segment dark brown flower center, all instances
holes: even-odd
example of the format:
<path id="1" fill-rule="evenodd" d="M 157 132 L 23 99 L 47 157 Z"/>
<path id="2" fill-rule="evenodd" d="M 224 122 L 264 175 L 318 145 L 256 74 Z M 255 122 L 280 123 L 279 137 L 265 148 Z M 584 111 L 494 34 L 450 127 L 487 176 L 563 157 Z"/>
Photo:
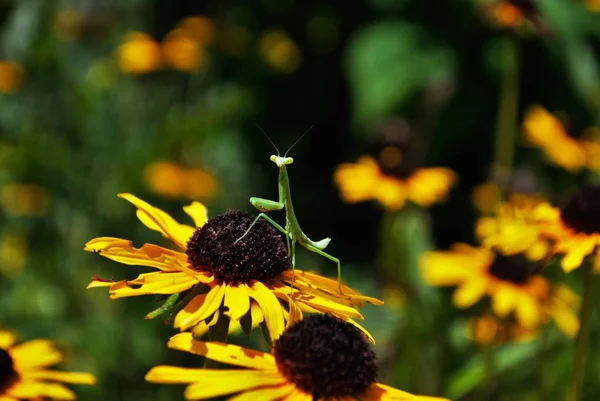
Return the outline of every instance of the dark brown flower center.
<path id="1" fill-rule="evenodd" d="M 5 349 L 0 348 L 0 396 L 2 390 L 6 387 L 15 376 L 16 374 L 13 364 L 13 360 L 9 353 Z"/>
<path id="2" fill-rule="evenodd" d="M 376 379 L 377 373 L 376 357 L 365 337 L 356 327 L 339 319 L 326 314 L 318 314 L 309 316 L 289 327 L 275 343 L 273 352 L 280 372 L 291 382 L 304 391 L 313 395 L 314 399 L 332 398 L 361 395 Z"/>
<path id="3" fill-rule="evenodd" d="M 238 211 L 231 211 L 225 214 L 212 218 L 202 227 L 196 230 L 188 242 L 186 252 L 189 262 L 195 269 L 209 272 L 219 280 L 227 282 L 247 282 L 252 280 L 265 281 L 288 269 L 290 265 L 287 248 L 278 231 L 265 221 L 260 218 L 248 232 L 253 220 L 246 212 Z"/>
<path id="4" fill-rule="evenodd" d="M 540 272 L 543 267 L 543 263 L 535 263 L 528 260 L 525 256 L 521 255 L 506 256 L 498 254 L 489 268 L 489 272 L 497 278 L 517 284 L 523 284 L 527 282 L 530 277 Z"/>
<path id="5" fill-rule="evenodd" d="M 565 225 L 577 232 L 587 234 L 600 233 L 600 186 L 587 185 L 582 187 L 561 209 L 561 219 Z"/>

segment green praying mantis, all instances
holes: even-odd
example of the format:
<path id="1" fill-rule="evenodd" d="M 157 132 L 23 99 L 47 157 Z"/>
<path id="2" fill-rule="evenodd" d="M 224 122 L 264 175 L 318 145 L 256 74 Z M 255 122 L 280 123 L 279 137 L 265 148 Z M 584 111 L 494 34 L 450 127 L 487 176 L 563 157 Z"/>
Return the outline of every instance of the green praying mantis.
<path id="1" fill-rule="evenodd" d="M 235 241 L 234 245 L 247 235 L 261 217 L 285 235 L 292 266 L 292 288 L 293 288 L 295 265 L 295 244 L 299 244 L 309 251 L 316 253 L 332 261 L 337 264 L 338 284 L 340 294 L 343 294 L 341 278 L 341 264 L 339 259 L 324 251 L 330 242 L 331 238 L 326 238 L 319 241 L 312 241 L 302 230 L 295 214 L 292 201 L 288 174 L 286 166 L 293 163 L 293 158 L 287 157 L 287 153 L 310 131 L 311 127 L 285 152 L 284 156 L 280 156 L 280 152 L 272 141 L 262 129 L 258 127 L 277 151 L 277 155 L 271 155 L 270 160 L 278 166 L 279 172 L 278 184 L 279 200 L 275 201 L 257 197 L 251 197 L 249 202 L 261 212 L 242 236 Z M 180 294 L 171 294 L 160 307 L 146 315 L 144 319 L 151 319 L 164 313 L 176 306 Z M 265 212 L 278 211 L 285 209 L 286 219 L 285 227 L 283 227 L 268 216 Z"/>
<path id="2" fill-rule="evenodd" d="M 248 234 L 256 222 L 261 218 L 268 222 L 285 235 L 287 244 L 288 252 L 290 256 L 292 265 L 292 288 L 293 286 L 293 277 L 295 270 L 295 244 L 299 244 L 309 251 L 316 253 L 336 263 L 337 267 L 339 292 L 343 295 L 341 277 L 341 264 L 339 259 L 324 251 L 330 242 L 332 238 L 326 238 L 319 241 L 312 241 L 302 230 L 294 211 L 291 194 L 287 166 L 292 164 L 294 160 L 292 157 L 287 157 L 287 153 L 312 129 L 312 126 L 298 138 L 282 156 L 273 142 L 262 129 L 258 127 L 266 137 L 277 152 L 277 155 L 271 155 L 270 159 L 279 168 L 278 187 L 279 199 L 277 201 L 256 197 L 251 197 L 249 202 L 257 209 L 261 212 L 242 236 L 236 240 L 235 244 Z M 285 208 L 286 223 L 284 228 L 265 213 L 273 211 L 280 211 Z"/>

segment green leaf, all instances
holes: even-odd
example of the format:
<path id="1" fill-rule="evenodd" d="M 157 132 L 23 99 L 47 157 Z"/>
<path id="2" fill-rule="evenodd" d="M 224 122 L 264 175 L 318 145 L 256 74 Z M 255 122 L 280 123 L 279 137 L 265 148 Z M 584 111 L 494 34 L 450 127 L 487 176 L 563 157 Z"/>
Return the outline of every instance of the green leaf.
<path id="1" fill-rule="evenodd" d="M 432 43 L 419 27 L 405 22 L 382 22 L 364 28 L 358 31 L 350 42 L 346 62 L 347 74 L 352 88 L 355 124 L 364 125 L 372 125 L 408 100 L 410 96 L 437 80 L 444 79 L 451 75 L 454 69 L 454 55 L 448 47 L 442 44 Z"/>

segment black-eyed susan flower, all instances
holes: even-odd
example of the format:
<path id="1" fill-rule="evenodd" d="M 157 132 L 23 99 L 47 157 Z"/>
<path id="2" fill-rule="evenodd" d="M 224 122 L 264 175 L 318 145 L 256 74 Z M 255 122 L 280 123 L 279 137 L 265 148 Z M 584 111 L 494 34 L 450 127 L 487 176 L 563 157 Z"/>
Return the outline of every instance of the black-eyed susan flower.
<path id="1" fill-rule="evenodd" d="M 134 280 L 113 281 L 94 278 L 88 287 L 109 287 L 110 298 L 157 294 L 176 294 L 193 289 L 175 316 L 174 327 L 183 331 L 192 330 L 195 336 L 202 336 L 221 320 L 241 322 L 264 322 L 271 339 L 275 339 L 283 332 L 286 320 L 289 324 L 302 318 L 302 311 L 329 313 L 355 324 L 353 318 L 362 319 L 362 315 L 354 308 L 367 302 L 381 304 L 378 299 L 362 296 L 344 285 L 344 295 L 336 289 L 337 281 L 299 270 L 295 270 L 293 291 L 291 287 L 292 275 L 286 245 L 277 231 L 269 224 L 261 220 L 239 241 L 253 221 L 245 212 L 234 211 L 208 220 L 205 205 L 195 202 L 183 209 L 194 221 L 195 227 L 177 223 L 171 216 L 130 194 L 118 195 L 137 207 L 137 217 L 149 228 L 159 232 L 184 252 L 176 251 L 150 244 L 135 249 L 130 240 L 108 237 L 95 238 L 86 244 L 85 249 L 124 264 L 152 267 L 159 271 L 141 274 Z"/>
<path id="2" fill-rule="evenodd" d="M 68 372 L 49 370 L 50 367 L 61 362 L 63 357 L 50 341 L 42 339 L 33 340 L 18 344 L 15 335 L 6 331 L 0 331 L 0 401 L 30 400 L 37 399 L 74 400 L 77 395 L 61 383 L 94 385 L 96 380 L 92 374 L 79 372 Z"/>
<path id="3" fill-rule="evenodd" d="M 594 255 L 593 265 L 596 271 L 600 271 L 600 186 L 588 185 L 580 188 L 562 208 L 555 210 L 559 216 L 558 223 L 546 229 L 549 235 L 553 237 L 554 245 L 554 252 L 564 254 L 561 261 L 561 266 L 566 273 L 580 267 L 587 255 Z"/>
<path id="4" fill-rule="evenodd" d="M 147 373 L 146 380 L 155 383 L 188 384 L 183 396 L 190 401 L 225 396 L 230 400 L 254 400 L 319 401 L 332 400 L 349 401 L 358 399 L 364 401 L 404 400 L 424 401 L 443 400 L 435 397 L 417 396 L 376 382 L 378 370 L 375 355 L 363 334 L 352 325 L 327 315 L 313 315 L 290 326 L 274 344 L 271 354 L 222 343 L 197 341 L 188 333 L 182 333 L 172 337 L 168 344 L 170 348 L 203 356 L 208 359 L 237 367 L 232 369 L 199 369 L 170 366 L 156 366 Z"/>
<path id="5" fill-rule="evenodd" d="M 523 128 L 524 135 L 527 142 L 542 149 L 548 160 L 554 164 L 562 167 L 571 172 L 577 172 L 587 168 L 598 170 L 599 164 L 597 157 L 600 153 L 599 142 L 597 136 L 597 129 L 592 127 L 580 132 L 571 132 L 561 120 L 540 106 L 534 106 L 529 109 L 524 117 Z"/>
<path id="6" fill-rule="evenodd" d="M 149 35 L 139 32 L 130 32 L 125 36 L 124 40 L 119 46 L 117 50 L 118 63 L 119 67 L 124 73 L 137 75 L 144 74 L 157 70 L 162 66 L 161 53 L 161 49 L 159 43 Z"/>
<path id="7" fill-rule="evenodd" d="M 521 194 L 514 194 L 509 197 L 508 201 L 497 205 L 494 215 L 479 218 L 476 224 L 476 234 L 483 245 L 494 248 L 506 255 L 525 254 L 531 261 L 537 261 L 548 256 L 551 250 L 550 236 L 546 233 L 552 226 L 554 228 L 560 213 L 544 199 L 540 197 Z"/>
<path id="8" fill-rule="evenodd" d="M 458 287 L 453 293 L 453 303 L 460 308 L 468 308 L 487 295 L 491 298 L 492 309 L 496 315 L 502 318 L 514 315 L 518 323 L 528 329 L 533 329 L 551 318 L 562 331 L 571 336 L 576 334 L 578 330 L 577 310 L 571 299 L 566 300 L 564 288 L 551 285 L 546 278 L 539 274 L 543 266 L 541 263 L 533 263 L 521 254 L 510 256 L 496 254 L 488 248 L 481 247 L 477 248 L 464 244 L 455 244 L 450 251 L 431 251 L 424 254 L 421 261 L 422 274 L 425 281 L 432 286 L 449 286 Z"/>
<path id="9" fill-rule="evenodd" d="M 375 159 L 369 156 L 360 157 L 357 163 L 344 163 L 338 166 L 334 174 L 334 181 L 340 190 L 342 199 L 348 203 L 353 203 L 376 200 L 390 211 L 400 210 L 408 200 L 422 207 L 428 207 L 435 203 L 444 200 L 449 190 L 455 183 L 457 178 L 455 173 L 450 169 L 442 167 L 426 168 L 404 168 L 402 161 L 402 154 L 399 149 L 390 146 L 383 149 L 381 159 L 384 165 L 380 166 Z"/>

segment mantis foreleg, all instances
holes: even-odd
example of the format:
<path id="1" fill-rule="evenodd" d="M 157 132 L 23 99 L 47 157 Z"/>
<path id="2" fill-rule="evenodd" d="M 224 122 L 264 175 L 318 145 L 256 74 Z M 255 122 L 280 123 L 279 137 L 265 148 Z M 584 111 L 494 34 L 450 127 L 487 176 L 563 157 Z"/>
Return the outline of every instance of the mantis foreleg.
<path id="1" fill-rule="evenodd" d="M 181 294 L 180 293 L 177 293 L 170 295 L 166 300 L 160 307 L 149 313 L 143 318 L 147 320 L 152 319 L 166 312 L 174 307 Z"/>
<path id="2" fill-rule="evenodd" d="M 261 217 L 263 218 L 281 232 L 285 235 L 289 242 L 289 236 L 286 230 L 280 225 L 264 213 L 260 213 L 254 220 L 252 223 L 241 237 L 237 239 L 234 243 L 234 245 L 242 239 L 249 233 L 252 228 Z M 288 253 L 290 248 L 290 247 L 288 242 Z"/>

